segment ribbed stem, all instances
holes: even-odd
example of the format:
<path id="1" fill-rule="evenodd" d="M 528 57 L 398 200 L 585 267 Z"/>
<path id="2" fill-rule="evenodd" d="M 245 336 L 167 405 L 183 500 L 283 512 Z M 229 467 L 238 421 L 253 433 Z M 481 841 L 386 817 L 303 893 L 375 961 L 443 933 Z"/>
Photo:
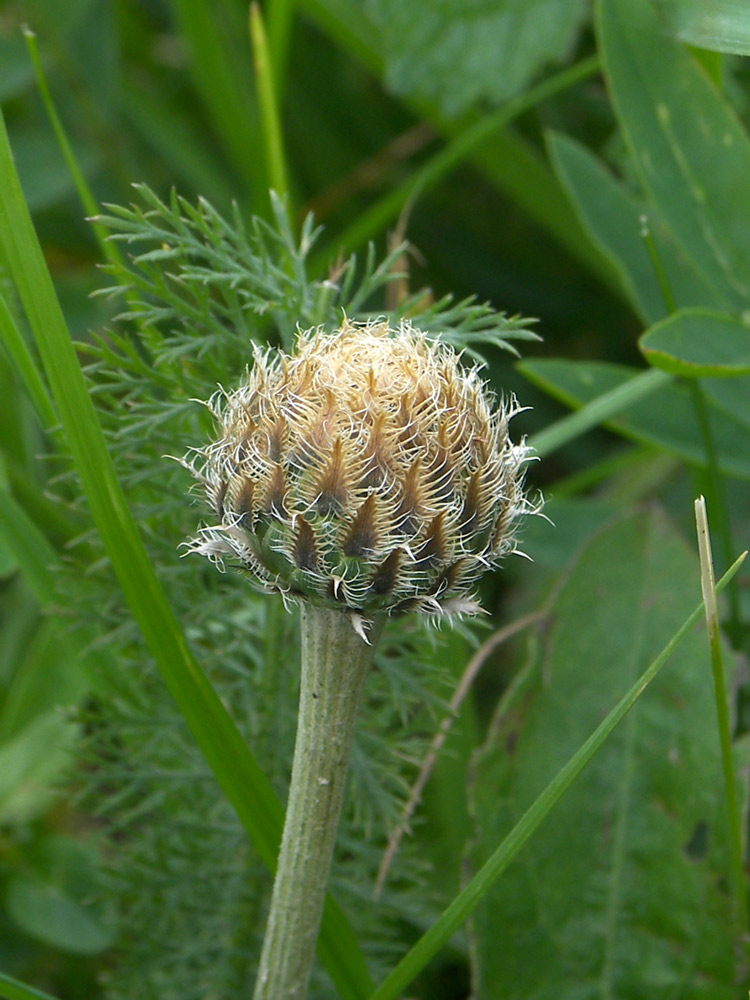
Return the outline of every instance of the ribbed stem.
<path id="1" fill-rule="evenodd" d="M 299 716 L 287 811 L 268 921 L 253 1000 L 304 1000 L 310 977 L 340 813 L 358 711 L 381 623 L 377 622 L 370 634 L 370 646 L 355 632 L 348 613 L 316 607 L 306 602 L 301 611 L 302 656 Z"/>

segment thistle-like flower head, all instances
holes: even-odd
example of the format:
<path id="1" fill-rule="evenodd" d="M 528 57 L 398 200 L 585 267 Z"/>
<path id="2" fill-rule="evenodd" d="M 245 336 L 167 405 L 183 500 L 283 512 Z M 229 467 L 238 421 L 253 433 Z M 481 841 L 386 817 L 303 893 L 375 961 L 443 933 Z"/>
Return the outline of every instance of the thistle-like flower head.
<path id="1" fill-rule="evenodd" d="M 432 614 L 476 612 L 473 589 L 478 578 L 515 547 L 514 527 L 528 507 L 521 481 L 528 448 L 510 442 L 507 423 L 517 409 L 514 402 L 497 406 L 475 368 L 463 369 L 453 348 L 430 339 L 404 321 L 396 332 L 383 322 L 358 325 L 346 321 L 334 334 L 317 329 L 300 335 L 295 354 L 257 351 L 245 384 L 231 393 L 219 391 L 210 402 L 220 428 L 218 440 L 197 452 L 201 460 L 192 464 L 217 521 L 202 529 L 190 548 L 222 564 L 225 555 L 241 565 L 264 588 L 354 613 L 365 619 L 380 612 L 424 611 Z"/>

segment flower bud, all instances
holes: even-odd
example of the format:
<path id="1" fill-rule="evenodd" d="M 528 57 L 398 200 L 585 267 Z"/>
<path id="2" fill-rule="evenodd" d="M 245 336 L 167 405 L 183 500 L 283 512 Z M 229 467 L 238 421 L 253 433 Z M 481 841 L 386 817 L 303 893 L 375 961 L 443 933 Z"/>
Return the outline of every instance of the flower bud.
<path id="1" fill-rule="evenodd" d="M 508 435 L 508 421 L 517 410 L 515 403 L 497 406 L 475 368 L 463 369 L 453 348 L 430 339 L 404 321 L 396 332 L 383 322 L 358 325 L 347 321 L 333 334 L 318 329 L 301 334 L 295 354 L 257 350 L 245 384 L 230 394 L 220 390 L 209 403 L 221 428 L 217 441 L 198 451 L 203 466 L 193 468 L 218 521 L 202 529 L 190 548 L 220 563 L 229 555 L 266 589 L 368 618 L 380 612 L 472 613 L 478 610 L 472 590 L 479 577 L 515 547 L 514 524 L 529 507 L 522 490 L 522 470 L 529 452 L 523 443 L 514 446 Z"/>

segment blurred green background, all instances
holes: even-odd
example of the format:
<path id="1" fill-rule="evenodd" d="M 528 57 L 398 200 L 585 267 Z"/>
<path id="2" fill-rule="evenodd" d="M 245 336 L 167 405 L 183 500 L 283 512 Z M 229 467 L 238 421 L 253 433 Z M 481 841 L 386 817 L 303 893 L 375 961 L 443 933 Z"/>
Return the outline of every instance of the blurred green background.
<path id="1" fill-rule="evenodd" d="M 488 348 L 489 375 L 497 391 L 517 394 L 528 410 L 515 420 L 515 434 L 536 435 L 569 411 L 555 397 L 577 404 L 611 386 L 596 361 L 646 368 L 637 342 L 645 327 L 667 314 L 652 272 L 640 283 L 645 253 L 636 240 L 618 247 L 620 205 L 612 188 L 594 186 L 587 151 L 619 178 L 629 222 L 645 206 L 681 305 L 723 308 L 741 325 L 747 318 L 746 289 L 730 302 L 689 272 L 696 245 L 669 232 L 666 198 L 654 193 L 637 158 L 640 91 L 617 117 L 604 77 L 591 5 L 581 0 L 521 4 L 507 0 L 269 0 L 261 5 L 282 132 L 289 212 L 298 225 L 310 211 L 324 228 L 312 256 L 312 268 L 322 275 L 341 253 L 363 253 L 372 240 L 380 257 L 400 238 L 409 240 L 408 291 L 479 298 L 501 311 L 535 317 L 542 341 L 522 345 L 526 361 L 559 357 L 581 368 L 520 370 L 510 353 Z M 0 5 L 0 95 L 18 171 L 72 335 L 82 342 L 111 323 L 117 306 L 91 293 L 111 282 L 98 271 L 102 256 L 42 100 L 31 54 L 35 44 L 55 107 L 98 204 L 133 202 L 133 182 L 145 182 L 163 199 L 174 189 L 191 201 L 203 195 L 221 212 L 270 218 L 267 121 L 259 94 L 246 3 L 241 0 L 8 0 Z M 105 919 L 76 904 L 94 889 L 96 861 L 84 812 L 49 795 L 73 736 L 56 705 L 73 703 L 96 685 L 95 669 L 61 656 L 57 633 L 40 609 L 50 597 L 45 576 L 21 581 L 16 558 L 0 541 L 0 683 L 4 702 L 0 724 L 0 967 L 74 1000 L 101 995 L 101 958 L 112 943 Z M 557 530 L 539 519 L 527 529 L 527 547 L 536 560 L 484 585 L 492 612 L 505 618 L 534 608 L 559 584 L 580 546 L 613 515 L 658 501 L 689 540 L 694 492 L 711 488 L 697 430 L 686 431 L 677 404 L 685 395 L 644 403 L 622 435 L 600 428 L 573 438 L 529 470 L 530 483 L 548 493 Z M 45 546 L 63 547 L 89 526 L 55 502 L 60 461 L 36 462 L 44 442 L 3 354 L 0 358 L 1 494 L 10 491 L 32 520 L 25 539 L 44 564 Z M 657 18 L 669 52 L 690 42 L 691 80 L 707 80 L 741 127 L 750 122 L 750 67 L 738 53 L 748 51 L 750 16 L 729 0 L 715 9 L 730 11 L 731 45 L 718 39 L 698 0 L 637 1 Z M 472 751 L 484 733 L 506 681 L 497 671 L 478 680 L 477 693 L 426 806 L 444 839 L 424 848 L 433 860 L 448 867 L 451 892 L 459 886 L 462 848 L 472 829 L 464 802 L 454 809 Z M 748 541 L 746 404 L 737 404 L 737 423 L 721 455 L 735 552 Z M 466 996 L 469 965 L 463 940 L 422 987 L 425 996 Z M 728 234 L 750 205 L 740 188 L 716 224 Z M 465 661 L 469 648 L 461 634 L 446 640 L 445 661 Z M 747 390 L 747 375 L 729 381 L 739 401 Z M 734 646 L 741 648 L 749 630 L 740 623 Z M 675 215 L 693 211 L 675 195 Z M 522 663 L 527 648 L 519 644 L 511 656 Z M 699 162 L 701 146 L 684 146 Z M 9 281 L 0 280 L 15 309 Z M 740 732 L 746 728 L 740 696 Z"/>

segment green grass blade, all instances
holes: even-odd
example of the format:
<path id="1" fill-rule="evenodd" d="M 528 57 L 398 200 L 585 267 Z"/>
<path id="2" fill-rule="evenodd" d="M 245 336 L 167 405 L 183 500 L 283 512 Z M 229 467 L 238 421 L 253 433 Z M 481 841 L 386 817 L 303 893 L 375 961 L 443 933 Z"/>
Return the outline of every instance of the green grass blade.
<path id="1" fill-rule="evenodd" d="M 605 719 L 558 773 L 483 866 L 447 908 L 439 919 L 404 957 L 387 978 L 370 996 L 369 1000 L 397 1000 L 404 990 L 448 941 L 482 899 L 486 891 L 500 876 L 536 829 L 562 797 L 610 734 L 633 706 L 648 685 L 654 679 L 680 642 L 700 619 L 705 610 L 702 601 L 660 653 Z M 747 554 L 743 552 L 717 585 L 717 591 L 723 589 L 740 567 Z"/>
<path id="2" fill-rule="evenodd" d="M 268 185 L 260 173 L 264 163 L 258 156 L 258 113 L 252 94 L 252 80 L 249 53 L 244 51 L 247 34 L 240 7 L 226 4 L 217 6 L 206 0 L 171 0 L 170 6 L 190 54 L 190 63 L 196 87 L 217 136 L 246 189 L 257 194 L 265 191 Z"/>
<path id="3" fill-rule="evenodd" d="M 35 33 L 28 28 L 24 28 L 24 35 L 36 76 L 38 88 L 49 119 L 66 163 L 70 172 L 80 199 L 88 216 L 96 216 L 99 212 L 99 208 L 76 158 L 53 101 L 39 53 Z M 103 256 L 117 263 L 121 263 L 121 256 L 116 245 L 106 242 L 107 233 L 101 225 L 94 224 L 93 228 Z"/>
<path id="4" fill-rule="evenodd" d="M 47 993 L 30 986 L 0 972 L 0 994 L 4 1000 L 56 1000 L 56 998 Z"/>
<path id="5" fill-rule="evenodd" d="M 92 513 L 130 605 L 174 693 L 199 731 L 204 727 L 214 695 L 193 658 L 154 573 L 116 477 L 77 358 L 15 174 L 3 122 L 0 138 L 0 234 L 13 276 L 37 342 L 68 440 Z M 268 829 L 255 829 L 260 852 L 271 861 L 274 850 L 273 838 Z M 250 788 L 257 793 L 261 786 L 256 775 Z M 264 804 L 280 818 L 280 807 Z M 201 706 L 200 695 L 207 697 L 207 703 Z"/>
<path id="6" fill-rule="evenodd" d="M 281 103 L 285 89 L 287 65 L 289 56 L 295 6 L 295 0 L 270 0 L 264 6 L 265 12 L 265 18 L 268 28 L 268 41 L 272 71 L 277 102 Z"/>
<path id="7" fill-rule="evenodd" d="M 257 2 L 252 2 L 250 9 L 250 29 L 257 88 L 261 113 L 263 141 L 270 185 L 283 200 L 288 194 L 288 175 L 284 153 L 282 133 L 277 104 L 275 89 L 274 70 L 260 7 Z"/>
<path id="8" fill-rule="evenodd" d="M 730 833 L 731 859 L 730 883 L 733 891 L 737 918 L 741 937 L 745 938 L 750 918 L 748 911 L 747 882 L 745 873 L 743 824 L 738 799 L 736 770 L 732 746 L 731 724 L 725 677 L 711 545 L 706 509 L 706 500 L 702 496 L 695 501 L 695 512 L 701 570 L 701 583 L 710 649 L 725 786 L 726 801 Z M 747 942 L 744 950 L 747 956 Z"/>
<path id="9" fill-rule="evenodd" d="M 529 444 L 536 454 L 542 457 L 548 455 L 558 448 L 621 412 L 629 406 L 673 380 L 671 375 L 653 369 L 633 378 L 625 384 L 605 393 L 573 413 L 556 422 L 535 435 L 529 440 Z M 518 367 L 523 372 L 523 363 Z"/>
<path id="10" fill-rule="evenodd" d="M 64 159 L 72 178 L 78 195 L 85 212 L 91 220 L 99 214 L 100 209 L 76 157 L 56 108 L 47 80 L 37 46 L 35 34 L 27 28 L 24 33 L 28 50 L 34 67 L 38 87 L 45 109 Z M 121 274 L 125 268 L 125 262 L 117 244 L 108 239 L 108 232 L 101 224 L 92 221 L 93 230 L 103 257 L 116 267 L 116 273 Z M 132 292 L 127 294 L 128 301 L 133 302 Z"/>
<path id="11" fill-rule="evenodd" d="M 116 475 L 23 195 L 14 165 L 3 118 L 0 114 L 0 241 L 38 347 L 57 409 L 93 517 L 127 601 L 168 686 L 205 757 L 265 863 L 274 869 L 283 820 L 283 809 L 272 788 L 195 659 L 152 566 Z M 370 988 L 370 980 L 355 938 L 339 911 L 330 905 L 321 936 L 320 952 L 343 997 L 364 997 Z"/>
<path id="12" fill-rule="evenodd" d="M 0 338 L 6 349 L 12 365 L 19 380 L 24 387 L 43 428 L 48 429 L 58 424 L 57 417 L 44 382 L 22 333 L 18 328 L 3 296 L 0 291 Z"/>

